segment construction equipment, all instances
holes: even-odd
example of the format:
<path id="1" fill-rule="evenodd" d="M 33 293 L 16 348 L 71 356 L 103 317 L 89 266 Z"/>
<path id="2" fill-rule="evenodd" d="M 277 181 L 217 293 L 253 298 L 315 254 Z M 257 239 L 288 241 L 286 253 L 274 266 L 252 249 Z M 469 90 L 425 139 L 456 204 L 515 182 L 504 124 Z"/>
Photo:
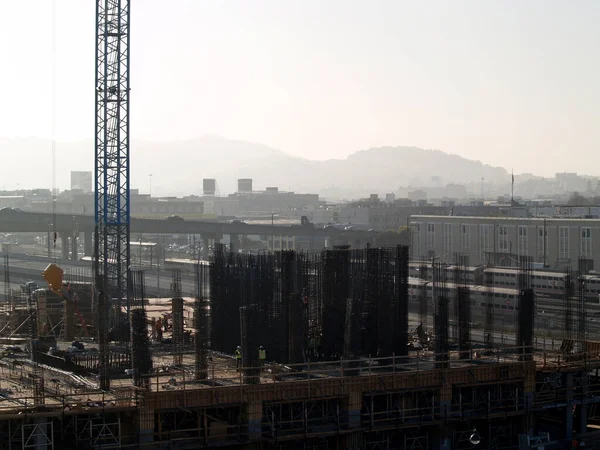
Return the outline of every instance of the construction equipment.
<path id="1" fill-rule="evenodd" d="M 63 270 L 55 264 L 53 263 L 48 265 L 42 274 L 43 277 L 52 291 L 63 298 L 67 301 L 71 301 L 73 303 L 74 309 L 85 336 L 88 336 L 87 326 L 78 306 L 79 300 L 78 294 L 72 291 L 70 283 L 63 283 Z"/>
<path id="2" fill-rule="evenodd" d="M 53 263 L 48 265 L 42 273 L 42 275 L 51 290 L 58 295 L 62 295 L 63 279 L 63 270 L 55 264 Z"/>
<path id="3" fill-rule="evenodd" d="M 102 390 L 108 390 L 110 386 L 108 354 L 109 304 L 113 304 L 116 311 L 121 312 L 121 301 L 125 300 L 129 320 L 130 306 L 129 271 L 130 263 L 130 196 L 129 100 L 130 88 L 129 75 L 130 59 L 129 46 L 130 0 L 96 0 L 96 14 L 95 109 L 96 113 L 95 156 L 95 237 L 94 259 L 95 277 L 98 299 L 98 331 L 100 386 Z M 121 315 L 114 313 L 115 327 L 119 328 Z"/>

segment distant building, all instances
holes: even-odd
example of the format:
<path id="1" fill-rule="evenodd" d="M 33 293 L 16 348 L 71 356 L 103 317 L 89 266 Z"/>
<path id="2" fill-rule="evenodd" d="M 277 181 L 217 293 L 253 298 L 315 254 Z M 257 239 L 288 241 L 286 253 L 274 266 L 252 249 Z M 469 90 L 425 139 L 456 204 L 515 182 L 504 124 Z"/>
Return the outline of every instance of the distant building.
<path id="1" fill-rule="evenodd" d="M 534 262 L 545 264 L 550 268 L 560 270 L 568 266 L 577 269 L 579 258 L 585 259 L 587 268 L 600 267 L 600 219 L 487 217 L 465 216 L 413 215 L 410 219 L 412 238 L 411 250 L 413 259 L 429 259 L 434 257 L 439 261 L 453 263 L 457 254 L 466 255 L 469 265 L 490 264 L 509 266 L 517 266 L 520 256 L 528 256 L 533 258 Z"/>
<path id="2" fill-rule="evenodd" d="M 92 184 L 92 171 L 71 171 L 71 190 L 83 191 L 85 193 L 89 193 L 93 191 Z"/>
<path id="3" fill-rule="evenodd" d="M 255 213 L 270 214 L 275 212 L 280 213 L 294 209 L 309 208 L 311 209 L 318 208 L 321 203 L 318 194 L 297 194 L 293 192 L 282 192 L 275 188 L 269 188 L 269 190 L 261 192 L 249 192 L 245 193 L 241 192 L 229 195 L 229 199 L 236 200 L 239 204 L 239 213 Z"/>
<path id="4" fill-rule="evenodd" d="M 203 179 L 203 194 L 206 196 L 211 196 L 215 195 L 216 191 L 216 180 L 214 179 Z"/>
<path id="5" fill-rule="evenodd" d="M 251 179 L 238 179 L 238 192 L 241 193 L 251 193 L 253 190 L 253 180 Z"/>

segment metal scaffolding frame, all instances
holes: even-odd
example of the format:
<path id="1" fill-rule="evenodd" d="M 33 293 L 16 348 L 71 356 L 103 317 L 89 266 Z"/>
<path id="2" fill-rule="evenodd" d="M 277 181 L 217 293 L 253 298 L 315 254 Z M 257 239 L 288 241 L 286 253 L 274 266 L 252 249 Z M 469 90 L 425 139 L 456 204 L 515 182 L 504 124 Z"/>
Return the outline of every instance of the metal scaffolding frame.
<path id="1" fill-rule="evenodd" d="M 22 438 L 22 449 L 47 450 L 54 450 L 53 422 L 38 422 L 40 423 L 23 424 L 21 428 Z"/>
<path id="2" fill-rule="evenodd" d="M 340 398 L 326 398 L 319 400 L 308 400 L 285 402 L 263 402 L 262 425 L 263 434 L 275 440 L 295 439 L 300 435 L 309 435 L 317 432 L 332 431 L 338 431 L 345 425 L 341 422 L 345 419 L 341 414 Z"/>

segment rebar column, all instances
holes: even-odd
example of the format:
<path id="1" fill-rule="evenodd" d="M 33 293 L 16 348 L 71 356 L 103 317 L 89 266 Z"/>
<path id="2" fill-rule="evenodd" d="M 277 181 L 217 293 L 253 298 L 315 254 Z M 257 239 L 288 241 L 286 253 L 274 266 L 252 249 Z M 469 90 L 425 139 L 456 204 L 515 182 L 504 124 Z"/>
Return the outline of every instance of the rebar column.
<path id="1" fill-rule="evenodd" d="M 534 326 L 535 304 L 535 295 L 531 285 L 531 259 L 526 256 L 521 256 L 519 261 L 520 265 L 520 269 L 518 274 L 519 294 L 519 309 L 517 323 L 518 327 L 517 336 L 517 345 L 522 347 L 521 356 L 521 360 L 531 360 L 533 355 L 533 338 Z"/>
<path id="2" fill-rule="evenodd" d="M 446 274 L 444 270 L 443 265 L 438 263 L 434 265 L 434 272 L 433 276 L 434 282 L 433 291 L 436 298 L 434 315 L 436 366 L 438 368 L 445 368 L 448 366 L 449 336 L 449 301 L 447 295 Z"/>
<path id="3" fill-rule="evenodd" d="M 148 327 L 147 318 L 145 308 L 145 288 L 144 273 L 141 271 L 129 275 L 133 278 L 128 284 L 133 287 L 133 295 L 131 301 L 130 315 L 131 341 L 131 360 L 133 372 L 133 382 L 136 387 L 148 388 L 150 380 L 147 376 L 152 370 L 152 358 L 150 353 Z"/>
<path id="4" fill-rule="evenodd" d="M 181 274 L 179 269 L 172 269 L 172 276 L 171 288 L 172 300 L 172 338 L 174 346 L 173 363 L 176 367 L 182 366 L 183 356 L 184 324 L 183 321 L 183 308 L 184 302 L 182 297 L 181 280 Z"/>
<path id="5" fill-rule="evenodd" d="M 32 368 L 31 378 L 33 391 L 34 404 L 37 408 L 45 403 L 45 395 L 43 370 L 39 363 L 39 338 L 38 329 L 37 306 L 35 297 L 32 292 L 28 292 L 28 300 L 29 324 L 30 344 Z"/>
<path id="6" fill-rule="evenodd" d="M 572 298 L 574 285 L 570 267 L 566 267 L 565 269 L 563 297 L 564 317 L 564 339 L 563 348 L 565 345 L 570 346 L 569 342 L 573 342 L 575 337 L 574 334 L 573 319 Z"/>
<path id="7" fill-rule="evenodd" d="M 581 258 L 579 260 L 578 289 L 577 318 L 577 340 L 578 346 L 577 351 L 582 352 L 586 352 L 587 348 L 586 329 L 587 316 L 586 305 L 586 284 L 585 277 L 588 260 Z"/>
<path id="8" fill-rule="evenodd" d="M 396 289 L 394 314 L 397 319 L 395 326 L 394 353 L 399 356 L 404 356 L 408 355 L 408 338 L 409 316 L 408 312 L 409 306 L 409 247 L 400 245 L 396 249 L 396 257 L 395 261 L 396 273 Z"/>
<path id="9" fill-rule="evenodd" d="M 98 364 L 100 389 L 107 392 L 110 388 L 109 365 L 109 352 L 108 329 L 108 308 L 105 292 L 102 288 L 105 284 L 98 281 L 98 334 L 97 332 L 99 354 L 98 355 Z"/>
<path id="10" fill-rule="evenodd" d="M 467 277 L 467 268 L 465 264 L 465 260 L 464 255 L 457 254 L 455 270 L 454 276 L 455 280 L 455 297 L 456 325 L 459 350 L 459 355 L 461 359 L 470 359 L 471 337 L 471 315 L 470 294 L 469 283 Z"/>
<path id="11" fill-rule="evenodd" d="M 457 286 L 458 314 L 458 334 L 460 358 L 463 359 L 470 359 L 471 337 L 471 318 L 470 295 L 470 289 L 466 286 Z"/>
<path id="12" fill-rule="evenodd" d="M 200 299 L 196 299 L 194 307 L 194 336 L 195 358 L 195 378 L 198 380 L 206 379 L 208 376 L 208 370 L 206 354 L 206 308 L 203 301 Z"/>
<path id="13" fill-rule="evenodd" d="M 10 330 L 10 323 L 12 314 L 13 298 L 10 286 L 10 274 L 9 257 L 8 253 L 5 253 L 4 258 L 4 291 L 5 297 L 4 306 L 2 309 L 2 320 L 1 324 L 2 328 L 6 327 L 7 330 Z"/>
<path id="14" fill-rule="evenodd" d="M 489 349 L 494 346 L 494 336 L 495 332 L 494 321 L 494 275 L 493 268 L 489 268 L 484 275 L 484 281 L 485 291 L 487 295 L 485 298 L 484 315 L 484 346 Z"/>
<path id="15" fill-rule="evenodd" d="M 419 305 L 419 320 L 424 330 L 426 331 L 428 326 L 428 304 L 427 287 L 429 279 L 428 278 L 428 269 L 427 265 L 422 264 L 419 269 L 420 278 L 427 281 L 421 285 L 418 293 Z"/>
<path id="16" fill-rule="evenodd" d="M 194 314 L 193 319 L 195 359 L 195 377 L 197 380 L 206 379 L 208 375 L 207 357 L 206 356 L 207 348 L 208 326 L 207 307 L 204 298 L 206 286 L 207 274 L 208 266 L 199 264 L 196 264 L 194 268 L 195 276 L 195 292 L 196 298 L 194 304 Z"/>
<path id="17" fill-rule="evenodd" d="M 260 381 L 260 372 L 258 354 L 260 345 L 257 338 L 257 333 L 258 329 L 257 324 L 257 309 L 256 305 L 248 305 L 239 308 L 240 314 L 240 320 L 242 343 L 241 342 L 242 352 L 243 380 L 244 384 L 258 384 Z"/>
<path id="18" fill-rule="evenodd" d="M 181 298 L 172 298 L 172 335 L 174 347 L 173 362 L 174 366 L 181 367 L 183 360 L 183 347 L 184 331 L 183 314 L 184 300 Z"/>

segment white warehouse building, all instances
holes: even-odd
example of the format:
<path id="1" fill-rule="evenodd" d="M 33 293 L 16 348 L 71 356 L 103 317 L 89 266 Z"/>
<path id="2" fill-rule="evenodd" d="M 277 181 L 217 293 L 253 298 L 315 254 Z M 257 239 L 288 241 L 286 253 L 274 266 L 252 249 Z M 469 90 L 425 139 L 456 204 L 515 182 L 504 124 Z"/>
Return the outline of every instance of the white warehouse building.
<path id="1" fill-rule="evenodd" d="M 520 256 L 531 256 L 534 262 L 545 265 L 550 268 L 561 270 L 568 266 L 576 270 L 580 259 L 585 259 L 586 271 L 600 267 L 600 219 L 568 218 L 530 218 L 442 216 L 414 215 L 410 219 L 411 233 L 411 257 L 415 260 L 434 260 L 451 263 L 456 261 L 456 254 L 466 255 L 469 265 L 490 264 L 516 266 Z"/>

